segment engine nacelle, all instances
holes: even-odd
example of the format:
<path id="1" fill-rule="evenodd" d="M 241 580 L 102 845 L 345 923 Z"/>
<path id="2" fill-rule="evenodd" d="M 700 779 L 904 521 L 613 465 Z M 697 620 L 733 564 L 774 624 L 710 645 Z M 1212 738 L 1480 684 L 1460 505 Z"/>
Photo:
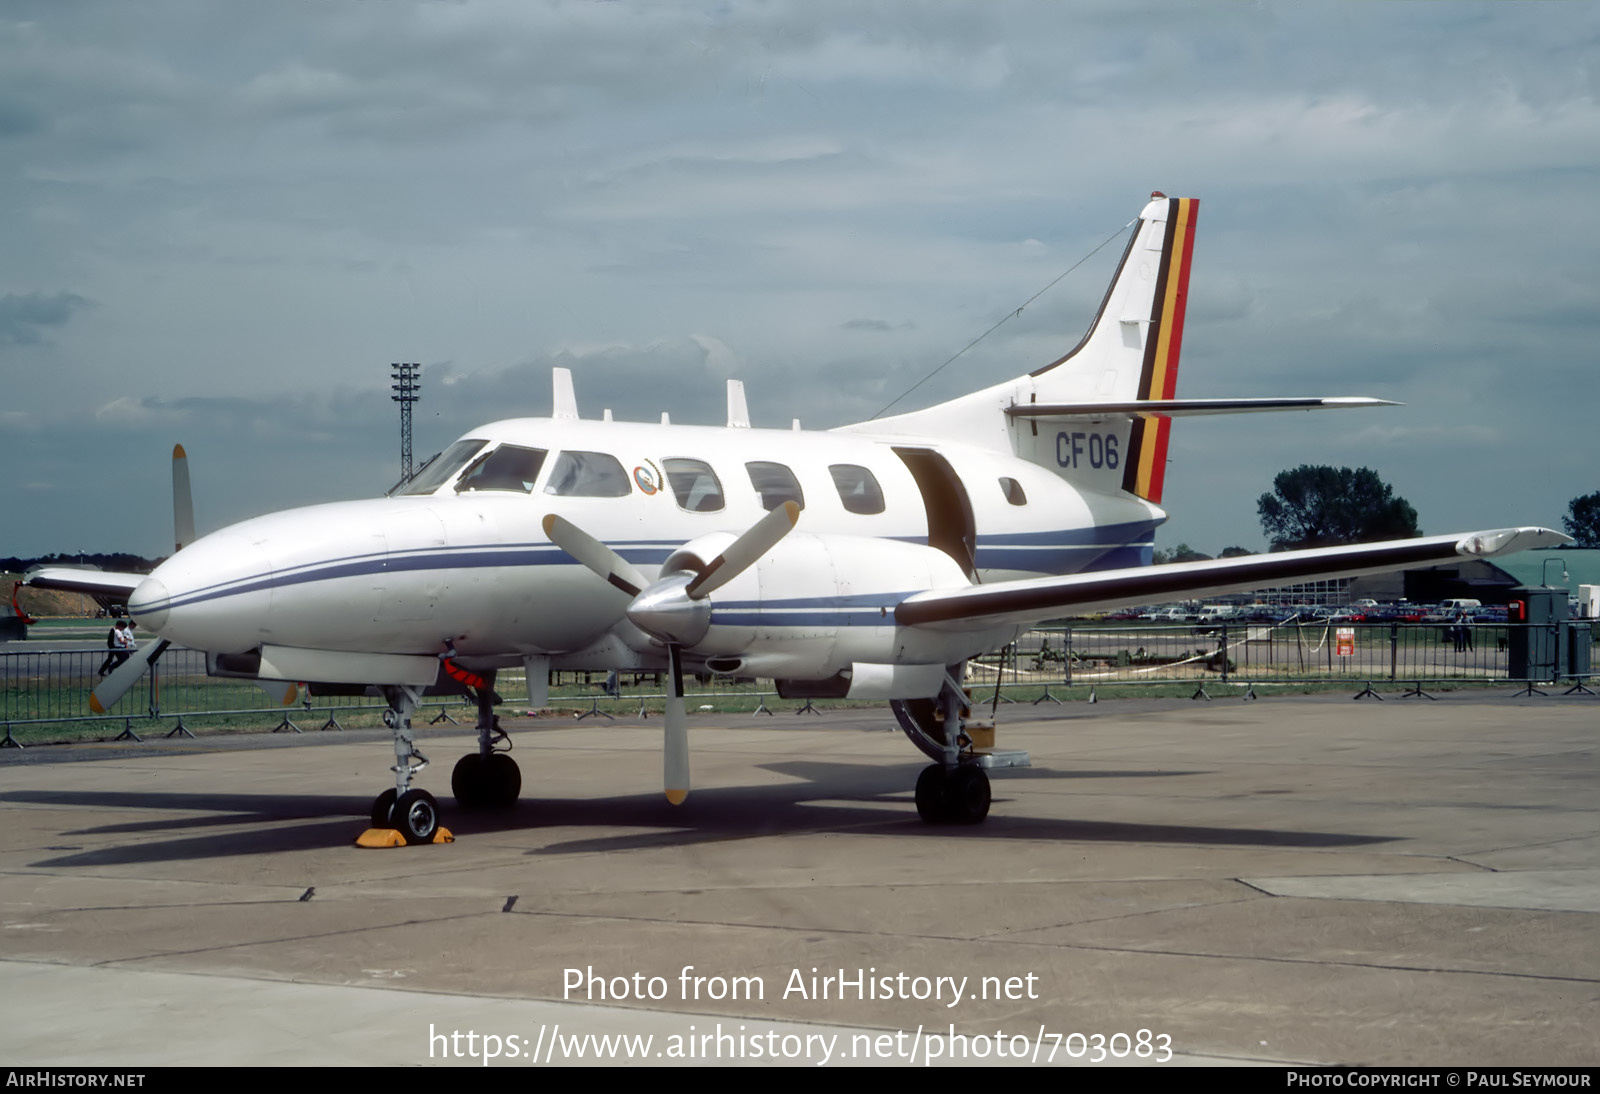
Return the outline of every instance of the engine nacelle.
<path id="1" fill-rule="evenodd" d="M 907 688 L 920 693 L 949 665 L 1010 640 L 1016 626 L 967 633 L 898 627 L 893 610 L 907 596 L 930 589 L 964 587 L 970 583 L 955 561 L 943 552 L 925 545 L 862 537 L 790 533 L 753 566 L 710 596 L 710 628 L 688 649 L 716 672 L 798 681 L 824 681 L 839 676 L 848 693 L 880 698 Z M 720 553 L 729 541 L 718 534 L 691 541 L 673 555 L 662 570 L 691 569 Z"/>

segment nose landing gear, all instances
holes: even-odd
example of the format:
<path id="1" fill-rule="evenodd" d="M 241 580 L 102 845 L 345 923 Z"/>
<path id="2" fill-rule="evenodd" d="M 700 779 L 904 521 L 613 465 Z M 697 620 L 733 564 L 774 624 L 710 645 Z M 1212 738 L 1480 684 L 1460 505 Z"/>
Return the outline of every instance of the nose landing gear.
<path id="1" fill-rule="evenodd" d="M 410 787 L 412 779 L 428 765 L 429 761 L 415 746 L 411 722 L 421 690 L 409 685 L 384 686 L 382 691 L 389 704 L 383 720 L 393 731 L 396 762 L 391 769 L 395 775 L 395 786 L 382 792 L 374 801 L 371 812 L 372 827 L 356 841 L 363 846 L 392 846 L 401 841 L 407 844 L 450 842 L 454 837 L 440 825 L 437 802 L 427 791 Z"/>

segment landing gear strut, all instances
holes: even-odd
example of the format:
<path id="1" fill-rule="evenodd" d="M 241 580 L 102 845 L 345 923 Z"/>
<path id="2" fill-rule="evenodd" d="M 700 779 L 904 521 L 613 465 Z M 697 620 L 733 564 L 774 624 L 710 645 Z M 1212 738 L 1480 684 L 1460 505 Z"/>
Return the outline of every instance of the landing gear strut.
<path id="1" fill-rule="evenodd" d="M 411 724 L 421 690 L 409 685 L 394 685 L 381 688 L 390 708 L 384 713 L 384 721 L 393 731 L 396 762 L 391 769 L 395 775 L 395 786 L 379 795 L 373 804 L 371 817 L 373 828 L 396 828 L 409 844 L 431 843 L 439 827 L 439 815 L 435 799 L 427 791 L 411 788 L 411 780 L 428 765 L 429 760 L 416 748 Z"/>
<path id="2" fill-rule="evenodd" d="M 971 740 L 962 729 L 962 714 L 967 697 L 955 678 L 947 673 L 939 699 L 942 709 L 940 762 L 925 768 L 919 777 L 915 794 L 918 813 L 925 822 L 936 824 L 975 824 L 985 820 L 989 810 L 991 798 L 988 776 L 976 763 Z"/>
<path id="3" fill-rule="evenodd" d="M 957 665 L 948 670 L 943 687 L 936 698 L 892 701 L 891 707 L 903 731 L 922 752 L 935 762 L 922 771 L 916 783 L 915 800 L 919 816 L 928 824 L 979 824 L 989 815 L 991 792 L 986 766 L 1029 766 L 1026 752 L 977 752 L 964 726 L 963 717 L 968 700 L 958 678 L 963 666 Z"/>
<path id="4" fill-rule="evenodd" d="M 498 718 L 494 713 L 493 672 L 485 673 L 485 684 L 476 690 L 478 742 L 478 752 L 462 756 L 455 766 L 451 780 L 452 790 L 459 805 L 467 809 L 505 809 L 515 804 L 521 790 L 521 777 L 518 765 L 508 754 L 511 746 L 509 738 L 500 727 Z"/>

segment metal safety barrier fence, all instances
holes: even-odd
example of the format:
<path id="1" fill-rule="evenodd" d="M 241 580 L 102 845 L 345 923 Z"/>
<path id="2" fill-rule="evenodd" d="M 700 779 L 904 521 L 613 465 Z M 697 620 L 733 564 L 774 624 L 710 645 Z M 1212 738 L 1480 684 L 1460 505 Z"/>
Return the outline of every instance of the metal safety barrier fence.
<path id="1" fill-rule="evenodd" d="M 24 727 L 91 725 L 95 723 L 121 728 L 119 736 L 139 740 L 139 731 L 166 731 L 168 736 L 189 734 L 188 720 L 214 729 L 278 723 L 277 728 L 300 731 L 300 723 L 314 717 L 325 717 L 324 727 L 339 728 L 338 714 L 369 711 L 375 716 L 386 708 L 382 698 L 341 697 L 335 703 L 298 692 L 287 707 L 249 680 L 208 676 L 204 652 L 177 647 L 169 648 L 144 676 L 103 715 L 91 712 L 88 699 L 97 682 L 128 656 L 102 648 L 17 650 L 14 642 L 0 653 L 0 722 L 6 726 L 0 744 L 15 743 L 14 731 Z M 448 704 L 434 702 L 428 705 L 441 708 Z"/>
<path id="2" fill-rule="evenodd" d="M 1508 684 L 1537 692 L 1537 685 L 1564 682 L 1572 692 L 1587 691 L 1599 628 L 1589 619 L 1537 624 L 1387 622 L 1365 623 L 1297 619 L 1279 623 L 1209 623 L 1172 626 L 1082 621 L 1031 631 L 1012 646 L 975 662 L 970 677 L 975 687 L 999 685 L 1004 692 L 1031 685 L 1053 698 L 1052 688 L 1138 684 L 1193 685 L 1196 698 L 1207 697 L 1207 684 L 1236 685 L 1247 692 L 1256 684 L 1348 684 L 1371 696 L 1380 684 L 1407 685 L 1406 694 L 1424 693 L 1427 685 Z"/>
<path id="3" fill-rule="evenodd" d="M 1207 688 L 1234 686 L 1250 697 L 1256 685 L 1293 684 L 1349 685 L 1357 696 L 1378 696 L 1379 685 L 1405 689 L 1401 694 L 1426 696 L 1428 686 L 1516 685 L 1529 694 L 1544 694 L 1540 685 L 1565 684 L 1567 692 L 1587 692 L 1599 626 L 1585 619 L 1542 625 L 1424 623 L 1353 623 L 1293 620 L 1283 623 L 1134 624 L 1082 621 L 1029 631 L 1010 646 L 971 662 L 966 680 L 974 692 L 1016 700 L 1059 699 L 1070 687 L 1088 691 L 1111 685 L 1186 685 L 1196 698 L 1211 698 Z M 102 648 L 18 650 L 12 642 L 0 654 L 0 744 L 15 743 L 13 730 L 108 725 L 137 740 L 139 731 L 184 735 L 192 724 L 209 728 L 269 726 L 284 730 L 343 728 L 339 716 L 377 719 L 386 705 L 375 696 L 314 697 L 303 692 L 287 707 L 249 680 L 208 677 L 203 652 L 171 647 L 134 689 L 102 716 L 89 711 L 88 694 L 117 658 Z M 581 716 L 639 711 L 664 698 L 660 673 L 626 673 L 609 681 L 605 673 L 552 673 L 551 701 Z M 687 690 L 689 709 L 772 711 L 767 700 L 778 702 L 771 681 L 706 677 Z M 436 721 L 473 718 L 462 696 L 425 700 Z M 501 673 L 495 686 L 513 707 L 527 695 L 521 671 Z M 802 713 L 817 709 L 808 701 L 797 708 Z"/>
<path id="4" fill-rule="evenodd" d="M 17 649 L 22 643 L 8 643 L 0 652 L 0 747 L 19 745 L 18 732 L 38 740 L 117 733 L 116 739 L 140 740 L 140 734 L 190 735 L 190 729 L 274 728 L 285 731 L 344 728 L 344 722 L 376 722 L 387 705 L 379 696 L 315 696 L 300 688 L 287 706 L 249 679 L 207 676 L 204 652 L 171 646 L 143 678 L 103 715 L 91 712 L 88 698 L 101 676 L 125 659 L 101 647 L 70 649 Z M 648 704 L 665 700 L 661 673 L 552 672 L 550 700 L 579 717 L 613 718 L 620 709 L 644 713 Z M 765 700 L 777 698 L 769 680 L 764 691 L 756 680 L 708 678 L 685 693 L 691 711 L 704 708 L 769 710 Z M 473 722 L 476 712 L 463 695 L 428 697 L 419 706 L 423 722 Z M 494 687 L 513 709 L 528 697 L 523 671 L 500 671 Z"/>

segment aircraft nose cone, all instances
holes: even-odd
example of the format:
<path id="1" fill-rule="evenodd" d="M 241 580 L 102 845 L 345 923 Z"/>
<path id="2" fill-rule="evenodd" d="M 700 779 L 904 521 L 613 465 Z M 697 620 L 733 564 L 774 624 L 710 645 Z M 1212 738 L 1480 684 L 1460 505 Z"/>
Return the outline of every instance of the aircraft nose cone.
<path id="1" fill-rule="evenodd" d="M 141 627 L 158 634 L 169 618 L 170 596 L 167 586 L 160 580 L 150 576 L 137 587 L 129 598 L 128 606 L 130 613 Z"/>

